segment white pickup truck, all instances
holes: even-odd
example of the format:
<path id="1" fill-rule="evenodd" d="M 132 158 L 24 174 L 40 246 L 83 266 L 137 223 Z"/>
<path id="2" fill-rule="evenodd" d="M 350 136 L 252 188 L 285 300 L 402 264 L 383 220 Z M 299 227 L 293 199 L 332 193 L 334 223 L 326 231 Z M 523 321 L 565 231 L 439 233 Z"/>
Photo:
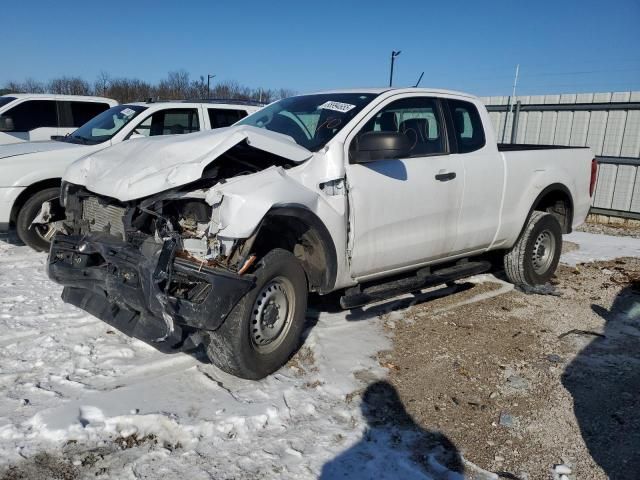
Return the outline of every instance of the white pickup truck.
<path id="1" fill-rule="evenodd" d="M 66 209 L 65 234 L 56 234 L 49 254 L 49 277 L 65 286 L 63 299 L 99 317 L 124 332 L 171 353 L 203 344 L 212 362 L 233 375 L 257 380 L 282 366 L 298 346 L 305 319 L 308 291 L 327 293 L 342 289 L 341 306 L 351 308 L 504 266 L 508 279 L 522 285 L 545 284 L 556 270 L 563 234 L 583 222 L 588 212 L 597 168 L 589 149 L 515 145 L 497 146 L 486 109 L 475 97 L 448 91 L 412 88 L 347 90 L 297 96 L 278 101 L 229 128 L 182 137 L 148 139 L 119 145 L 87 157 L 71 166 L 65 173 L 61 196 Z"/>
<path id="2" fill-rule="evenodd" d="M 48 250 L 50 239 L 57 227 L 53 222 L 32 223 L 44 202 L 50 202 L 52 215 L 58 208 L 57 200 L 62 175 L 67 167 L 80 158 L 132 138 L 188 133 L 228 126 L 259 109 L 257 104 L 250 102 L 223 100 L 219 101 L 131 103 L 112 107 L 93 118 L 72 133 L 57 140 L 21 143 L 0 146 L 0 232 L 6 232 L 14 225 L 20 240 L 37 250 Z M 130 168 L 126 166 L 123 175 Z"/>

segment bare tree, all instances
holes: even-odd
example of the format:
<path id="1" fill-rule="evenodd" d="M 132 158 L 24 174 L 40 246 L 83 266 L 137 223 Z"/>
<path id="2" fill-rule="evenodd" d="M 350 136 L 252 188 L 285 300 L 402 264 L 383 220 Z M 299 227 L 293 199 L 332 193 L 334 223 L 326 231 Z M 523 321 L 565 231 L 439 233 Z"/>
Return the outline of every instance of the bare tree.
<path id="1" fill-rule="evenodd" d="M 155 85 L 136 78 L 112 78 L 105 70 L 99 73 L 92 88 L 88 82 L 79 77 L 63 77 L 54 79 L 45 84 L 28 77 L 24 82 L 9 82 L 4 85 L 4 90 L 11 93 L 43 93 L 47 92 L 65 94 L 85 95 L 91 93 L 116 99 L 122 103 L 146 100 L 150 98 L 163 100 L 176 99 L 205 99 L 208 95 L 206 77 L 200 76 L 191 82 L 189 74 L 186 70 L 176 70 L 168 73 L 167 77 Z M 277 90 L 273 89 L 253 88 L 240 84 L 234 80 L 227 80 L 211 86 L 210 96 L 215 98 L 253 100 L 266 103 L 295 94 L 294 90 L 282 88 Z"/>
<path id="2" fill-rule="evenodd" d="M 97 95 L 106 96 L 109 87 L 111 82 L 111 78 L 109 74 L 105 71 L 101 71 L 98 75 L 94 84 L 94 94 Z"/>
<path id="3" fill-rule="evenodd" d="M 209 96 L 208 85 L 205 77 L 201 75 L 198 80 L 195 80 L 191 82 L 189 98 L 200 99 L 204 99 Z"/>
<path id="4" fill-rule="evenodd" d="M 176 71 L 168 72 L 168 77 L 160 82 L 157 88 L 157 94 L 160 99 L 186 99 L 190 92 L 190 86 L 189 73 L 184 70 L 180 70 Z"/>
<path id="5" fill-rule="evenodd" d="M 107 92 L 107 96 L 118 100 L 119 102 L 124 103 L 135 101 L 143 101 L 156 96 L 155 89 L 149 84 L 138 79 L 121 78 L 111 79 Z"/>
<path id="6" fill-rule="evenodd" d="M 76 95 L 87 95 L 91 93 L 91 90 L 88 82 L 79 77 L 67 77 L 63 77 L 52 79 L 49 83 L 47 91 L 57 94 Z"/>

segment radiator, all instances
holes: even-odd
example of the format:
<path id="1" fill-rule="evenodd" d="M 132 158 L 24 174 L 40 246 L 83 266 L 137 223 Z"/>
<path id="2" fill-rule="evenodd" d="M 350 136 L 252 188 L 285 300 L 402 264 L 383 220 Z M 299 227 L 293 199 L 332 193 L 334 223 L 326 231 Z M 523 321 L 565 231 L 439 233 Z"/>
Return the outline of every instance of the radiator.
<path id="1" fill-rule="evenodd" d="M 82 216 L 83 220 L 87 220 L 90 232 L 104 232 L 125 239 L 124 225 L 122 220 L 125 213 L 125 208 L 113 205 L 101 205 L 96 197 L 89 197 L 83 201 Z"/>

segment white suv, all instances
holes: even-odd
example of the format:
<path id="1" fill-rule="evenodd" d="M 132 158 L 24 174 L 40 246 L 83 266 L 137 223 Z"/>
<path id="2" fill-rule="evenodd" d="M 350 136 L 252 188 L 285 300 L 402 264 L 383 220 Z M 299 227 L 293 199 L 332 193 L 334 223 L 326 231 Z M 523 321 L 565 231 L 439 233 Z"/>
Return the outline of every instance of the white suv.
<path id="1" fill-rule="evenodd" d="M 63 136 L 72 132 L 77 128 L 99 114 L 118 104 L 115 100 L 100 97 L 46 94 L 9 94 L 0 97 L 0 145 L 29 141 L 49 140 L 57 136 Z"/>
<path id="2" fill-rule="evenodd" d="M 58 199 L 61 178 L 66 168 L 78 159 L 121 142 L 137 138 L 162 135 L 183 134 L 228 126 L 258 110 L 261 105 L 251 102 L 222 100 L 202 102 L 182 102 L 132 103 L 115 106 L 103 112 L 70 134 L 52 141 L 23 143 L 0 146 L 0 233 L 8 231 L 11 226 L 15 226 L 18 235 L 23 242 L 39 251 L 48 249 L 49 241 L 55 230 L 55 224 L 32 224 L 43 203 L 50 202 L 54 210 L 59 208 Z"/>

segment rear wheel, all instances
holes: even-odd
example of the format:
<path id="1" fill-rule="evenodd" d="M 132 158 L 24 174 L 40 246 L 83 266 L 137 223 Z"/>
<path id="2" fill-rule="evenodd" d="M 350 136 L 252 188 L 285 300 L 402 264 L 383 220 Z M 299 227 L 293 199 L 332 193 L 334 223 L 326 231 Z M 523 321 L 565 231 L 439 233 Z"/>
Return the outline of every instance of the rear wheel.
<path id="1" fill-rule="evenodd" d="M 533 286 L 544 284 L 553 276 L 558 264 L 562 246 L 562 238 L 561 227 L 556 217 L 546 212 L 533 211 L 524 230 L 515 245 L 504 257 L 504 264 L 506 275 L 513 284 Z"/>
<path id="2" fill-rule="evenodd" d="M 48 201 L 52 203 L 52 211 L 61 209 L 59 202 L 60 189 L 56 187 L 45 189 L 35 193 L 26 201 L 19 211 L 16 220 L 16 232 L 21 241 L 32 248 L 39 251 L 47 251 L 50 245 L 51 239 L 56 230 L 53 223 L 32 225 L 32 222 L 40 211 L 43 203 Z"/>
<path id="3" fill-rule="evenodd" d="M 300 263 L 294 255 L 284 249 L 274 249 L 264 256 L 255 272 L 256 282 L 254 289 L 242 298 L 217 331 L 207 332 L 206 348 L 208 356 L 213 364 L 230 374 L 247 379 L 260 379 L 272 373 L 285 364 L 298 347 L 306 318 L 307 296 L 307 285 L 305 273 Z"/>

